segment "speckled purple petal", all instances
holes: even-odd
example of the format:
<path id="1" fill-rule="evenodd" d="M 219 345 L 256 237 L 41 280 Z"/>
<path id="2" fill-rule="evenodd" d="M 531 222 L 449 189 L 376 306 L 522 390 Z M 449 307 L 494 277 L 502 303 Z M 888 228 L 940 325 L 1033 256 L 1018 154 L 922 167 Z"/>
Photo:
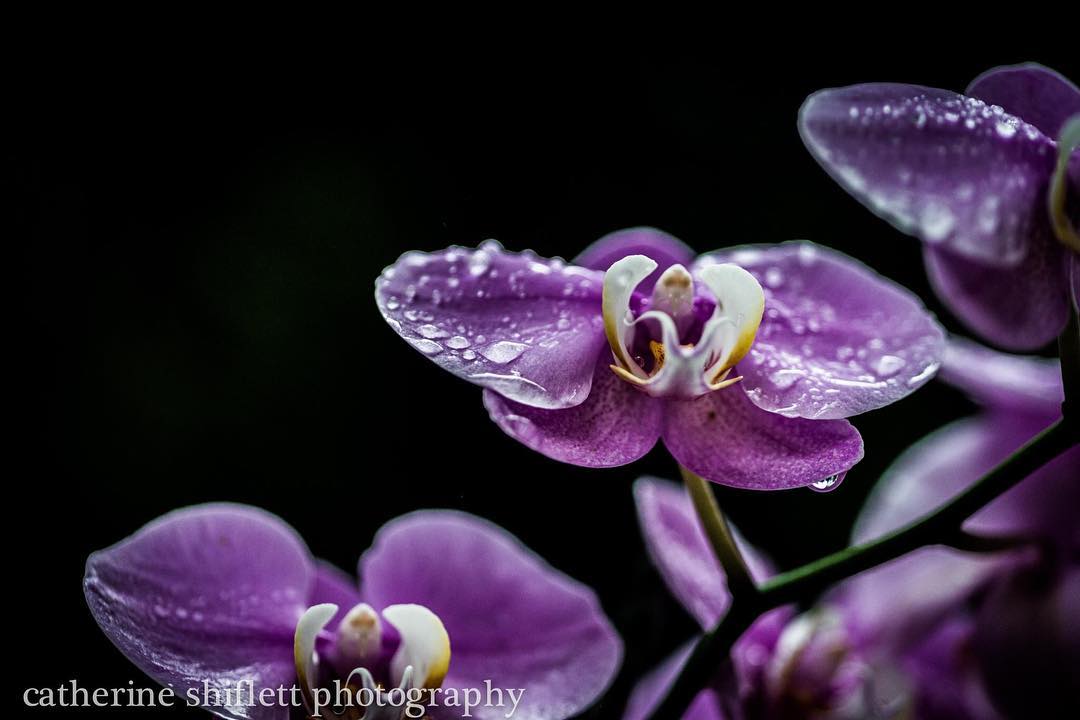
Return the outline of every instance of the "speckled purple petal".
<path id="1" fill-rule="evenodd" d="M 1006 349 L 1023 351 L 1036 349 L 1053 340 L 1065 325 L 1069 306 L 1066 252 L 1050 235 L 1048 225 L 1033 235 L 1028 255 L 1015 267 L 1002 268 L 980 263 L 936 247 L 926 246 L 923 252 L 928 276 L 938 297 L 973 331 L 983 338 Z M 1046 225 L 1041 219 L 1035 225 Z"/>
<path id="2" fill-rule="evenodd" d="M 634 493 L 640 527 L 650 555 L 672 593 L 704 629 L 711 628 L 723 615 L 730 604 L 730 596 L 723 571 L 711 549 L 686 489 L 680 484 L 643 476 L 634 483 Z M 773 568 L 765 557 L 736 533 L 736 539 L 753 577 L 760 582 L 773 574 Z"/>
<path id="3" fill-rule="evenodd" d="M 690 401 L 669 401 L 665 407 L 663 440 L 670 453 L 684 466 L 712 482 L 749 489 L 771 490 L 805 486 L 847 471 L 864 456 L 862 440 L 857 430 L 846 420 L 812 420 L 786 417 L 760 409 L 749 400 L 745 392 L 736 385 Z"/>
<path id="4" fill-rule="evenodd" d="M 808 98 L 800 111 L 799 129 L 806 146 L 832 177 L 870 209 L 902 231 L 964 257 L 1003 267 L 1018 264 L 1029 250 L 1034 219 L 1046 217 L 1045 189 L 1055 161 L 1055 143 L 1035 126 L 982 101 L 948 91 L 913 85 L 891 84 L 867 84 L 819 91 Z"/>
<path id="5" fill-rule="evenodd" d="M 1059 361 L 1032 356 L 1023 356 L 1001 353 L 961 337 L 949 337 L 945 354 L 938 378 L 965 392 L 974 400 L 987 407 L 1003 410 L 1012 410 L 1051 418 L 1058 415 L 1064 396 Z"/>
<path id="6" fill-rule="evenodd" d="M 1073 115 L 1080 114 L 1080 88 L 1056 71 L 1035 63 L 1027 63 L 1018 65 L 997 67 L 983 73 L 970 83 L 965 94 L 991 104 L 1001 106 L 1006 112 L 1019 117 L 1038 128 L 1050 138 L 1057 138 L 1066 120 Z"/>
<path id="7" fill-rule="evenodd" d="M 1032 415 L 1009 410 L 956 421 L 929 435 L 907 450 L 887 469 L 868 499 L 856 523 L 853 540 L 863 542 L 899 528 L 932 510 L 965 489 L 1052 422 L 1054 416 Z M 1080 484 L 1074 481 L 1080 474 L 1080 449 L 1073 448 L 1035 473 L 972 517 L 964 526 L 971 531 L 992 534 L 1023 534 L 1076 536 L 1075 509 L 1080 503 Z"/>
<path id="8" fill-rule="evenodd" d="M 651 227 L 635 227 L 609 233 L 593 243 L 574 259 L 573 264 L 605 272 L 614 262 L 630 255 L 644 255 L 657 262 L 657 267 L 636 289 L 647 296 L 665 269 L 675 264 L 689 265 L 696 255 L 694 251 L 672 235 Z"/>
<path id="9" fill-rule="evenodd" d="M 572 716 L 589 706 L 608 686 L 621 662 L 622 645 L 592 590 L 554 569 L 502 528 L 476 517 L 454 511 L 419 511 L 392 521 L 380 530 L 371 549 L 361 558 L 362 595 L 376 608 L 396 603 L 420 603 L 435 612 L 443 621 L 451 641 L 451 663 L 443 688 L 483 688 L 487 678 L 496 687 L 526 689 L 515 716 L 535 720 L 554 720 Z M 503 717 L 507 708 L 473 708 L 473 716 L 486 720 Z"/>
<path id="10" fill-rule="evenodd" d="M 682 646 L 651 672 L 638 682 L 629 699 L 622 720 L 646 720 L 664 697 L 685 664 L 693 648 L 693 642 L 688 642 Z M 724 720 L 716 690 L 707 688 L 700 691 L 683 715 L 681 720 Z"/>
<path id="11" fill-rule="evenodd" d="M 585 402 L 575 407 L 559 410 L 546 410 L 534 408 L 509 400 L 491 391 L 484 391 L 484 403 L 492 419 L 504 432 L 537 452 L 560 461 L 587 467 L 609 467 L 627 464 L 645 455 L 656 444 L 662 423 L 662 404 L 619 378 L 609 369 L 610 355 L 605 349 L 597 365 L 590 395 Z"/>
<path id="12" fill-rule="evenodd" d="M 315 567 L 302 540 L 281 519 L 252 507 L 221 504 L 185 508 L 161 517 L 114 546 L 89 556 L 83 588 L 91 611 L 102 630 L 127 658 L 158 682 L 172 686 L 179 695 L 208 681 L 210 688 L 224 689 L 244 680 L 254 682 L 255 691 L 294 684 L 293 634 L 297 620 L 307 607 L 315 581 Z M 211 711 L 228 718 L 288 718 L 288 708 L 254 706 L 214 707 Z"/>
<path id="13" fill-rule="evenodd" d="M 409 252 L 386 270 L 376 282 L 376 302 L 389 326 L 434 363 L 462 378 L 532 407 L 560 408 L 578 405 L 588 397 L 596 355 L 606 343 L 601 315 L 602 273 L 539 257 L 531 253 L 509 253 L 492 240 L 475 249 L 454 247 L 434 253 Z"/>
<path id="14" fill-rule="evenodd" d="M 760 282 L 766 294 L 765 314 L 749 354 L 737 366 L 736 373 L 745 377 L 741 384 L 757 407 L 787 416 L 823 419 L 842 418 L 881 407 L 902 398 L 929 380 L 937 369 L 944 349 L 944 332 L 915 295 L 848 256 L 810 242 L 798 241 L 774 245 L 747 246 L 704 255 L 695 265 L 695 270 L 715 262 L 732 262 L 750 271 Z"/>

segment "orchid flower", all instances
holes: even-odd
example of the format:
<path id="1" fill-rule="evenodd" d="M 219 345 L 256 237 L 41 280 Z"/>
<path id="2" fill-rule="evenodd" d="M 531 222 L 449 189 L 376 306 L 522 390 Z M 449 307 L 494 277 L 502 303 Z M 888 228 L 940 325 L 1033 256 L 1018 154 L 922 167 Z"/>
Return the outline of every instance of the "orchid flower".
<path id="1" fill-rule="evenodd" d="M 914 295 L 845 255 L 808 242 L 736 247 L 699 256 L 676 238 L 651 228 L 616 231 L 596 242 L 571 263 L 507 251 L 492 240 L 475 249 L 455 247 L 433 253 L 409 252 L 376 281 L 376 302 L 391 328 L 440 367 L 483 388 L 488 414 L 507 434 L 550 458 L 582 466 L 607 467 L 630 463 L 646 454 L 660 437 L 679 463 L 711 481 L 744 488 L 769 489 L 835 484 L 863 455 L 862 438 L 846 418 L 897 401 L 926 382 L 936 372 L 943 346 L 943 332 Z"/>
<path id="2" fill-rule="evenodd" d="M 298 686 L 309 713 L 320 681 L 332 676 L 375 692 L 388 688 L 439 690 L 443 698 L 463 696 L 466 690 L 493 687 L 520 692 L 515 718 L 565 718 L 583 710 L 605 690 L 621 662 L 621 643 L 590 589 L 556 571 L 501 528 L 473 516 L 453 511 L 418 511 L 385 524 L 360 562 L 361 588 L 339 570 L 313 558 L 297 533 L 275 515 L 243 505 L 211 504 L 177 510 L 154 521 L 120 543 L 89 556 L 83 587 L 91 612 L 106 636 L 140 669 L 181 696 L 205 698 L 204 686 L 219 691 L 251 688 L 218 705 L 216 695 L 204 708 L 223 718 L 289 718 L 289 700 L 250 704 L 247 698 Z M 484 719 L 505 717 L 510 701 L 503 707 L 472 707 L 472 716 Z M 365 720 L 402 717 L 402 709 L 368 707 Z M 435 717 L 461 717 L 462 710 L 435 698 Z"/>
<path id="3" fill-rule="evenodd" d="M 717 672 L 716 682 L 702 690 L 684 717 L 705 720 L 748 718 L 889 718 L 896 717 L 993 719 L 1003 707 L 1037 707 L 1062 700 L 1060 692 L 1069 686 L 1080 656 L 1076 619 L 1080 613 L 1080 584 L 1076 561 L 1080 540 L 1073 516 L 1080 494 L 1080 447 L 1072 448 L 974 515 L 964 526 L 968 532 L 1030 538 L 1042 546 L 983 556 L 939 547 L 924 548 L 842 582 L 814 608 L 800 615 L 782 606 L 761 617 L 732 647 L 732 672 Z M 866 541 L 909 523 L 964 489 L 1058 417 L 1063 392 L 1057 362 L 1004 355 L 965 341 L 951 340 L 940 375 L 985 406 L 982 414 L 947 425 L 908 450 L 887 470 L 857 521 L 853 541 Z M 643 479 L 634 486 L 641 526 L 650 554 L 671 591 L 705 629 L 712 628 L 731 604 L 725 580 L 687 494 L 672 483 Z M 624 716 L 629 720 L 647 717 L 673 682 L 693 646 L 687 644 L 637 685 Z M 736 535 L 752 574 L 760 581 L 767 571 L 756 551 Z M 1017 668 L 1007 657 L 1029 657 L 1030 668 Z M 1033 699 L 1031 689 L 1057 688 Z"/>
<path id="4" fill-rule="evenodd" d="M 916 85 L 876 83 L 824 90 L 809 96 L 800 111 L 799 128 L 806 147 L 840 185 L 893 226 L 922 240 L 926 269 L 937 294 L 970 328 L 989 341 L 1011 350 L 1034 349 L 1053 339 L 1065 326 L 1070 304 L 1080 298 L 1080 171 L 1080 89 L 1058 73 L 1037 64 L 993 68 L 971 82 L 964 94 Z"/>

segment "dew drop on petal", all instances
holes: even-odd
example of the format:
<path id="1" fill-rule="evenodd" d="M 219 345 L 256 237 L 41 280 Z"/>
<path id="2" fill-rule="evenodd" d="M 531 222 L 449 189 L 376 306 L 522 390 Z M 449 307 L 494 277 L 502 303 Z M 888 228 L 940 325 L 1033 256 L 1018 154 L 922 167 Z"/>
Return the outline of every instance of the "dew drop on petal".
<path id="1" fill-rule="evenodd" d="M 435 355 L 440 353 L 443 351 L 443 347 L 438 343 L 432 340 L 421 338 L 407 338 L 408 341 L 415 347 L 423 353 L 427 355 Z"/>
<path id="2" fill-rule="evenodd" d="M 499 341 L 480 350 L 481 354 L 490 361 L 497 364 L 505 364 L 511 362 L 521 356 L 528 346 L 522 343 L 507 341 Z"/>
<path id="3" fill-rule="evenodd" d="M 451 348 L 460 350 L 469 347 L 470 343 L 467 338 L 457 334 L 446 341 L 446 345 Z"/>
<path id="4" fill-rule="evenodd" d="M 896 374 L 907 364 L 903 358 L 893 355 L 884 355 L 873 362 L 873 368 L 879 377 L 889 377 Z"/>
<path id="5" fill-rule="evenodd" d="M 434 325 L 426 324 L 417 328 L 417 330 L 421 336 L 428 339 L 432 339 L 448 337 L 449 333 Z"/>

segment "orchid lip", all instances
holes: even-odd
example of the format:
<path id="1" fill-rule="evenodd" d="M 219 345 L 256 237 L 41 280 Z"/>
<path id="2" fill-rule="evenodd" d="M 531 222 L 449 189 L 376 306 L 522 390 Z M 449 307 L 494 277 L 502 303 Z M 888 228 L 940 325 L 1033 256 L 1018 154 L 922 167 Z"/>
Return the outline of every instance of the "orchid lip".
<path id="1" fill-rule="evenodd" d="M 741 378 L 727 378 L 733 367 L 750 350 L 764 311 L 764 294 L 756 279 L 747 271 L 733 264 L 710 265 L 700 270 L 697 279 L 713 297 L 713 311 L 700 327 L 700 335 L 695 342 L 689 331 L 696 321 L 694 301 L 695 292 L 694 277 L 681 265 L 670 266 L 657 281 L 646 311 L 635 317 L 629 307 L 636 288 L 657 266 L 654 260 L 640 255 L 631 255 L 613 264 L 605 275 L 602 307 L 605 331 L 614 359 L 611 369 L 617 376 L 653 396 L 691 399 L 738 382 Z M 632 353 L 630 348 L 644 344 L 646 339 L 652 361 Z"/>

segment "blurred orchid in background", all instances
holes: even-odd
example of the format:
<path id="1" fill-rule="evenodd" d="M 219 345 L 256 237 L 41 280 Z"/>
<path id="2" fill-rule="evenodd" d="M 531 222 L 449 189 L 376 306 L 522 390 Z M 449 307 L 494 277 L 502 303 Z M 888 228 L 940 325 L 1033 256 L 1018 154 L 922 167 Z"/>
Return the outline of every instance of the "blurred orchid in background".
<path id="1" fill-rule="evenodd" d="M 699 256 L 674 237 L 647 227 L 605 235 L 569 264 L 528 253 L 510 253 L 492 240 L 475 249 L 453 248 L 433 253 L 407 252 L 376 281 L 376 303 L 390 327 L 439 366 L 484 388 L 484 402 L 493 420 L 510 436 L 551 458 L 581 466 L 604 467 L 629 463 L 645 455 L 660 437 L 678 462 L 709 481 L 745 488 L 774 489 L 813 485 L 830 488 L 862 457 L 862 438 L 845 418 L 893 403 L 928 381 L 939 366 L 944 334 L 916 296 L 841 253 L 807 242 L 736 247 Z"/>
<path id="2" fill-rule="evenodd" d="M 684 718 L 969 718 L 973 720 L 1002 717 L 1056 717 L 1069 703 L 1068 690 L 1080 680 L 1080 533 L 1074 520 L 1080 501 L 1080 449 L 1075 446 L 973 516 L 963 528 L 981 540 L 1008 540 L 1000 552 L 976 553 L 941 547 L 923 548 L 844 581 L 804 614 L 783 606 L 761 616 L 733 646 L 729 670 L 718 669 L 713 683 L 699 694 Z M 852 541 L 860 543 L 900 528 L 955 496 L 1058 417 L 1063 393 L 1057 362 L 1004 355 L 965 341 L 951 341 L 941 375 L 985 407 L 981 413 L 939 429 L 902 455 L 884 475 L 858 520 Z M 644 478 L 634 487 L 642 530 L 651 555 L 670 589 L 706 630 L 712 627 L 731 604 L 725 578 L 685 491 L 672 483 Z M 638 685 L 627 709 L 626 718 L 646 718 L 668 689 L 691 651 L 688 644 Z M 768 566 L 751 546 L 737 538 L 752 574 L 759 582 L 769 576 Z"/>
<path id="3" fill-rule="evenodd" d="M 590 589 L 553 569 L 503 529 L 471 515 L 452 511 L 417 511 L 384 525 L 360 561 L 361 588 L 338 569 L 313 559 L 298 534 L 278 517 L 249 506 L 218 504 L 185 508 L 161 517 L 119 544 L 93 554 L 87 561 L 84 589 L 92 614 L 107 637 L 139 668 L 180 695 L 207 687 L 222 691 L 250 685 L 256 699 L 264 689 L 301 687 L 309 713 L 314 690 L 331 675 L 380 693 L 383 688 L 438 688 L 443 694 L 481 688 L 526 689 L 515 712 L 516 717 L 562 719 L 584 710 L 606 689 L 621 661 L 622 645 Z M 288 719 L 289 704 L 249 705 L 234 694 L 232 705 L 204 707 L 223 718 Z M 472 707 L 474 718 L 503 718 L 508 707 Z M 371 708 L 365 718 L 400 718 L 403 712 Z M 461 717 L 461 708 L 440 706 L 429 709 L 439 717 Z"/>
<path id="4" fill-rule="evenodd" d="M 927 273 L 940 298 L 973 330 L 991 342 L 1011 350 L 1036 349 L 1056 337 L 1065 326 L 1070 304 L 1080 298 L 1080 158 L 1080 89 L 1056 71 L 1034 64 L 995 68 L 974 79 L 964 94 L 916 85 L 876 83 L 824 90 L 811 95 L 800 110 L 799 129 L 807 148 L 840 185 L 897 229 L 922 239 Z"/>

